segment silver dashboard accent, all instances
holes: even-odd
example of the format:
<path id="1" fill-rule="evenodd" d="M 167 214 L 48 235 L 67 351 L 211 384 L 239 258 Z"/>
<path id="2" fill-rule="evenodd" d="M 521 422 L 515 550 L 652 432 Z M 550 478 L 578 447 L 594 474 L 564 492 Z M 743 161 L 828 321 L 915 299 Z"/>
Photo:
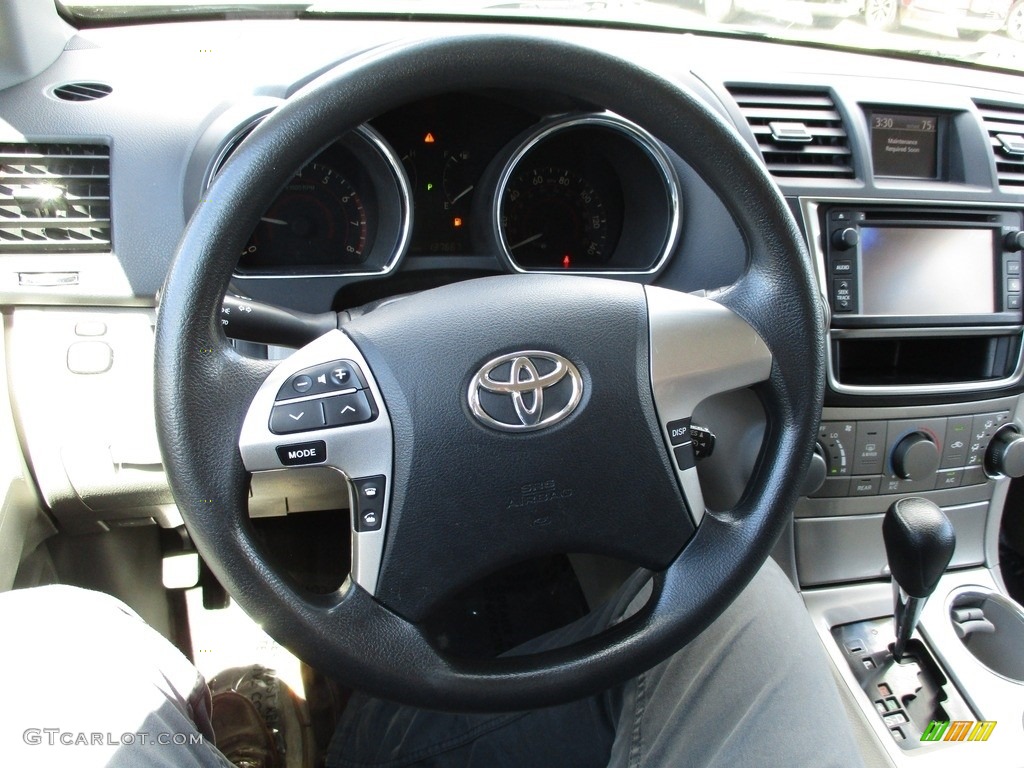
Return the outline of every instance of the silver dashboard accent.
<path id="1" fill-rule="evenodd" d="M 711 300 L 652 286 L 645 286 L 650 330 L 650 360 L 652 391 L 666 446 L 672 446 L 667 423 L 690 418 L 698 405 L 710 396 L 747 387 L 769 378 L 773 358 L 766 344 L 749 324 L 729 309 Z M 702 493 L 696 468 L 677 469 L 677 475 L 695 524 L 699 525 L 705 510 Z"/>
<path id="2" fill-rule="evenodd" d="M 500 247 L 505 263 L 514 271 L 520 273 L 543 273 L 562 274 L 563 270 L 524 269 L 518 265 L 512 255 L 510 245 L 501 228 L 501 210 L 506 188 L 523 158 L 536 147 L 554 134 L 579 126 L 599 126 L 617 131 L 633 142 L 650 157 L 664 182 L 669 201 L 670 214 L 665 242 L 661 251 L 651 267 L 640 270 L 572 270 L 573 274 L 589 274 L 605 276 L 654 274 L 660 271 L 677 245 L 681 232 L 682 211 L 680 185 L 677 175 L 668 156 L 657 140 L 648 132 L 631 122 L 613 113 L 607 112 L 565 117 L 548 123 L 526 138 L 509 159 L 500 173 L 493 202 L 492 223 L 495 238 Z"/>
<path id="3" fill-rule="evenodd" d="M 254 130 L 277 105 L 273 107 L 265 107 L 251 116 L 237 127 L 220 145 L 208 166 L 203 177 L 202 188 L 204 192 L 208 190 L 212 184 L 214 179 L 226 161 L 238 146 L 252 130 Z"/>
<path id="4" fill-rule="evenodd" d="M 958 382 L 935 385 L 910 385 L 888 386 L 852 385 L 838 381 L 833 364 L 832 345 L 828 344 L 826 350 L 827 375 L 830 387 L 837 392 L 860 395 L 900 395 L 945 394 L 982 391 L 1003 388 L 1018 383 L 1024 375 L 1024 343 L 1018 353 L 1014 371 L 1004 379 Z M 974 326 L 967 328 L 900 328 L 878 329 L 831 329 L 830 339 L 850 338 L 933 337 L 947 336 L 953 338 L 986 335 L 996 333 L 1021 333 L 1022 326 Z"/>
<path id="5" fill-rule="evenodd" d="M 1003 333 L 1021 332 L 1021 326 L 974 327 L 960 328 L 939 327 L 935 328 L 835 329 L 829 327 L 826 354 L 828 384 L 831 389 L 844 394 L 877 396 L 945 394 L 1000 389 L 1019 383 L 1024 376 L 1024 343 L 1019 351 L 1014 369 L 1010 376 L 1001 379 L 960 382 L 931 385 L 890 385 L 876 386 L 844 384 L 838 380 L 833 363 L 831 340 L 835 338 L 871 338 L 929 336 L 947 336 L 956 337 L 991 334 L 994 330 Z M 829 276 L 826 266 L 819 212 L 820 206 L 832 204 L 855 206 L 863 205 L 932 207 L 939 208 L 976 208 L 980 205 L 987 209 L 1018 210 L 1016 206 L 995 203 L 971 201 L 939 201 L 904 199 L 842 198 L 815 198 L 801 197 L 799 201 L 812 262 L 825 306 L 830 306 L 827 298 Z"/>
<path id="6" fill-rule="evenodd" d="M 292 404 L 310 401 L 315 401 L 320 399 L 325 396 L 322 394 L 314 394 L 287 398 L 276 401 L 276 405 Z M 337 396 L 351 394 L 358 392 L 358 388 L 349 388 L 336 390 L 331 392 L 331 396 Z"/>
<path id="7" fill-rule="evenodd" d="M 350 338 L 340 330 L 333 330 L 300 349 L 283 361 L 271 372 L 254 397 L 243 423 L 239 439 L 239 447 L 245 469 L 252 473 L 280 471 L 285 468 L 277 455 L 278 446 L 323 440 L 326 445 L 326 461 L 312 466 L 334 468 L 348 479 L 381 476 L 386 477 L 382 522 L 378 530 L 359 532 L 352 528 L 352 556 L 351 579 L 371 594 L 375 593 L 383 552 L 388 520 L 393 462 L 393 443 L 392 428 L 384 400 L 365 359 Z M 378 410 L 378 416 L 370 422 L 277 435 L 270 431 L 269 422 L 273 407 L 287 401 L 276 401 L 277 393 L 292 376 L 304 369 L 333 361 L 338 359 L 351 360 L 360 368 Z M 349 498 L 339 502 L 338 507 L 347 505 L 350 510 L 355 510 L 349 482 Z"/>
<path id="8" fill-rule="evenodd" d="M 535 350 L 529 350 L 504 355 L 488 361 L 471 379 L 467 395 L 470 410 L 480 422 L 497 430 L 509 432 L 526 432 L 539 430 L 558 423 L 571 415 L 582 398 L 584 381 L 574 363 L 558 354 Z M 518 422 L 514 423 L 501 421 L 487 411 L 480 399 L 483 392 L 510 396 Z M 567 401 L 553 410 L 545 408 L 545 391 L 567 377 L 571 380 L 571 389 Z M 509 364 L 508 378 L 499 380 L 494 378 L 495 371 Z M 535 361 L 543 361 L 554 367 L 544 373 L 539 372 Z"/>
<path id="9" fill-rule="evenodd" d="M 1011 421 L 1020 420 L 1024 415 L 1021 398 L 1016 396 L 966 402 L 928 405 L 892 406 L 859 406 L 843 407 L 827 406 L 823 408 L 822 421 L 830 421 L 919 419 L 968 415 L 1006 410 L 1011 412 Z"/>

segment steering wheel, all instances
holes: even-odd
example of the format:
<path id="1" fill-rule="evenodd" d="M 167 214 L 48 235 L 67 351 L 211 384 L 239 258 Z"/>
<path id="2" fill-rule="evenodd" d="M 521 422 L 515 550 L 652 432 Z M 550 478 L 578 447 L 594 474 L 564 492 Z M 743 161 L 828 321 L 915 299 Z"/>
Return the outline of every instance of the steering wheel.
<path id="1" fill-rule="evenodd" d="M 617 684 L 663 660 L 706 628 L 746 585 L 767 557 L 789 516 L 814 443 L 824 384 L 823 314 L 801 236 L 787 207 L 753 152 L 688 89 L 605 52 L 521 35 L 436 38 L 384 47 L 342 63 L 295 93 L 238 147 L 187 226 L 162 293 L 156 341 L 156 388 L 159 435 L 172 490 L 198 551 L 238 603 L 276 639 L 315 666 L 371 694 L 424 707 L 486 711 L 524 709 L 564 702 Z M 641 124 L 692 165 L 730 210 L 748 246 L 747 266 L 738 282 L 705 298 L 622 281 L 567 275 L 511 275 L 480 279 L 423 292 L 356 318 L 275 364 L 238 355 L 220 330 L 220 306 L 236 261 L 260 216 L 294 172 L 339 135 L 396 106 L 425 96 L 425 81 L 443 90 L 557 88 Z M 432 645 L 420 623 L 443 598 L 507 564 L 559 551 L 616 555 L 653 571 L 653 595 L 639 612 L 594 637 L 544 653 L 489 660 L 454 659 Z M 299 590 L 260 550 L 246 512 L 250 474 L 305 460 L 336 469 L 350 479 L 354 559 L 350 579 L 336 592 L 322 597 Z M 716 393 L 754 386 L 768 415 L 764 446 L 743 499 L 726 513 L 704 511 L 686 422 L 700 401 Z"/>

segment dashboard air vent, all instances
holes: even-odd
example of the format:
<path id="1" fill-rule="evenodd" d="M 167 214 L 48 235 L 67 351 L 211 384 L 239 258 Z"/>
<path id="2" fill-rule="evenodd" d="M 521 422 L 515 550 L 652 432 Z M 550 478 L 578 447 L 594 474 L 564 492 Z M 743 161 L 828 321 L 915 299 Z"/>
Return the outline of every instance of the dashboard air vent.
<path id="1" fill-rule="evenodd" d="M 108 147 L 96 144 L 0 143 L 0 253 L 107 252 L 111 250 L 110 227 L 110 160 Z"/>
<path id="2" fill-rule="evenodd" d="M 830 94 L 822 90 L 785 90 L 738 86 L 727 86 L 753 132 L 769 172 L 777 178 L 828 179 L 855 179 L 847 134 L 840 115 Z"/>
<path id="3" fill-rule="evenodd" d="M 112 93 L 112 87 L 104 83 L 92 82 L 76 82 L 59 86 L 53 89 L 53 95 L 62 100 L 76 102 L 91 101 L 100 99 Z"/>
<path id="4" fill-rule="evenodd" d="M 989 138 L 996 166 L 998 182 L 1001 187 L 1013 189 L 1019 191 L 1024 188 L 1024 105 L 1003 105 L 985 102 L 976 102 Z"/>

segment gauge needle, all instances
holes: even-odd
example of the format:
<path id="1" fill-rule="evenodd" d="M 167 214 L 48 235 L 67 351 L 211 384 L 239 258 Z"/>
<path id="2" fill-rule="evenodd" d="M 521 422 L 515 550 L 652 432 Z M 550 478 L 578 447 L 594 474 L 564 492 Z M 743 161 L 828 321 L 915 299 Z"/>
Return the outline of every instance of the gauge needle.
<path id="1" fill-rule="evenodd" d="M 471 185 L 465 189 L 457 195 L 451 200 L 451 204 L 455 205 L 454 204 L 460 199 L 466 195 L 474 189 L 474 185 Z"/>
<path id="2" fill-rule="evenodd" d="M 277 225 L 288 226 L 288 222 L 283 220 L 265 217 L 261 217 L 261 221 Z"/>
<path id="3" fill-rule="evenodd" d="M 543 237 L 543 233 L 539 233 L 510 246 L 510 250 L 514 250 L 520 247 L 535 241 Z"/>

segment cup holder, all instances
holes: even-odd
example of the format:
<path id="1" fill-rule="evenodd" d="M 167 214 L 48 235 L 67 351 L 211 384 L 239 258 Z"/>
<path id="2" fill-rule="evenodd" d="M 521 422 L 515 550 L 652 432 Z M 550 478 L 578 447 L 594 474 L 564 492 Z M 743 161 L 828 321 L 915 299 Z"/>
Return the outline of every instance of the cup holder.
<path id="1" fill-rule="evenodd" d="M 970 589 L 955 596 L 950 605 L 950 618 L 956 633 L 966 648 L 986 667 L 1000 676 L 1024 684 L 1024 609 L 1012 601 L 997 593 Z"/>

